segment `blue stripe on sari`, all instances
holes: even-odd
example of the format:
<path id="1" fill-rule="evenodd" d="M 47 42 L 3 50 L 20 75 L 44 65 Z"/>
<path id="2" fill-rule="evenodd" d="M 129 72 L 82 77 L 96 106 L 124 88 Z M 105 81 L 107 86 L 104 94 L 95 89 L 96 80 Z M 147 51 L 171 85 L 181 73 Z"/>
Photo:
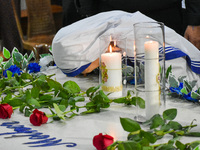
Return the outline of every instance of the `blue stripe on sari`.
<path id="1" fill-rule="evenodd" d="M 181 57 L 186 57 L 187 64 L 188 64 L 192 71 L 198 74 L 200 74 L 200 61 L 192 61 L 190 57 L 185 53 L 183 52 L 178 48 L 173 47 L 171 46 L 167 46 L 169 47 L 165 47 L 165 60 L 169 60 L 174 59 Z M 132 65 L 133 63 L 134 65 L 134 57 L 128 57 L 128 58 Z M 162 49 L 159 50 L 162 51 Z"/>
<path id="2" fill-rule="evenodd" d="M 190 57 L 185 53 L 180 50 L 180 49 L 173 47 L 169 46 L 171 47 L 166 47 L 165 50 L 165 59 L 167 60 L 176 59 L 174 58 L 184 57 L 185 55 L 186 59 L 186 60 L 188 64 L 192 71 L 198 74 L 200 74 L 200 61 L 192 61 Z"/>
<path id="3" fill-rule="evenodd" d="M 69 77 L 73 77 L 78 75 L 82 72 L 87 68 L 88 68 L 91 63 L 89 63 L 85 65 L 80 67 L 81 68 L 67 69 L 62 69 L 60 68 L 62 72 L 68 76 Z"/>

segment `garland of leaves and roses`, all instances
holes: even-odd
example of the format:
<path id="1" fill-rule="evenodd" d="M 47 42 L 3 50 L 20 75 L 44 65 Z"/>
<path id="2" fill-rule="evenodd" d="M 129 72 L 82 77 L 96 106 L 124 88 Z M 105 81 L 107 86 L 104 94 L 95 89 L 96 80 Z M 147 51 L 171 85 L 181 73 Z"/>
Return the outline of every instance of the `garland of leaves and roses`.
<path id="1" fill-rule="evenodd" d="M 80 87 L 73 81 L 66 81 L 63 85 L 56 81 L 51 78 L 53 75 L 48 76 L 44 74 L 40 73 L 34 73 L 40 70 L 37 63 L 29 63 L 30 59 L 34 58 L 34 53 L 32 53 L 28 56 L 26 53 L 24 56 L 15 48 L 13 49 L 12 54 L 4 47 L 3 52 L 4 57 L 9 60 L 1 63 L 1 70 L 0 89 L 1 103 L 11 105 L 14 109 L 19 108 L 19 111 L 25 114 L 25 116 L 30 116 L 34 109 L 45 108 L 49 108 L 52 113 L 51 115 L 48 115 L 48 117 L 53 117 L 54 120 L 69 118 L 76 116 L 81 108 L 87 109 L 80 114 L 85 114 L 97 112 L 100 112 L 101 108 L 108 108 L 112 102 L 119 103 L 124 103 L 128 105 L 136 105 L 136 97 L 132 97 L 131 92 L 132 91 L 128 91 L 127 96 L 119 99 L 111 100 L 108 97 L 101 89 L 100 91 L 100 86 L 95 87 L 91 87 L 86 91 L 81 91 Z M 140 106 L 144 108 L 144 99 L 138 98 L 139 103 L 140 101 Z M 80 107 L 80 102 L 84 102 L 87 97 L 90 101 Z M 70 110 L 66 111 L 68 107 Z"/>
<path id="2" fill-rule="evenodd" d="M 102 135 L 101 133 L 93 138 L 93 144 L 97 149 L 98 150 L 104 150 L 107 146 L 107 150 L 116 150 L 114 149 L 123 150 L 170 150 L 174 149 L 185 150 L 198 150 L 198 149 L 200 145 L 200 140 L 185 144 L 180 141 L 182 136 L 183 137 L 200 137 L 200 132 L 191 132 L 191 129 L 197 126 L 194 122 L 195 120 L 192 121 L 190 125 L 188 125 L 184 126 L 179 123 L 175 121 L 173 121 L 175 118 L 177 114 L 177 110 L 175 109 L 168 109 L 163 112 L 162 116 L 158 114 L 154 115 L 150 120 L 148 120 L 141 125 L 136 121 L 129 118 L 120 118 L 120 121 L 122 126 L 124 130 L 128 132 L 127 140 L 125 141 L 114 141 L 113 137 L 108 135 Z M 163 138 L 163 137 L 169 135 L 173 137 L 166 142 L 167 143 L 156 144 L 154 143 L 159 143 L 159 140 Z M 149 127 L 149 129 L 145 130 L 142 129 L 142 126 Z"/>
<path id="3" fill-rule="evenodd" d="M 136 101 L 142 109 L 146 106 L 143 99 L 131 95 L 132 91 L 128 91 L 126 96 L 118 99 L 110 100 L 106 94 L 100 89 L 100 85 L 96 87 L 91 87 L 85 91 L 81 91 L 80 87 L 73 81 L 68 81 L 62 84 L 52 79 L 53 74 L 48 76 L 40 73 L 35 73 L 40 71 L 40 66 L 36 63 L 30 63 L 31 60 L 35 58 L 33 52 L 28 56 L 27 54 L 23 55 L 15 48 L 13 50 L 11 54 L 5 47 L 3 50 L 3 55 L 8 61 L 3 62 L 3 58 L 0 57 L 0 62 L 1 66 L 0 71 L 1 76 L 0 83 L 0 92 L 1 99 L 0 110 L 0 118 L 10 118 L 13 112 L 13 109 L 19 108 L 19 111 L 25 114 L 25 116 L 30 116 L 30 122 L 34 125 L 38 126 L 47 122 L 49 116 L 56 120 L 71 118 L 80 114 L 84 114 L 100 112 L 102 108 L 108 108 L 112 102 L 116 103 L 120 103 L 128 105 L 136 105 Z M 151 131 L 143 131 L 137 122 L 128 118 L 120 118 L 121 123 L 124 130 L 129 132 L 128 141 L 118 141 L 113 144 L 113 138 L 110 136 L 101 134 L 94 137 L 93 142 L 94 146 L 99 150 L 107 148 L 110 149 L 116 149 L 114 148 L 130 150 L 131 149 L 145 148 L 154 149 L 154 148 L 161 149 L 164 147 L 173 147 L 174 143 L 178 148 L 182 147 L 187 148 L 194 147 L 198 142 L 187 144 L 183 144 L 178 140 L 180 136 L 200 136 L 199 133 L 193 133 L 189 130 L 197 125 L 192 124 L 185 127 L 176 122 L 172 121 L 176 115 L 176 110 L 172 109 L 163 113 L 163 119 L 160 115 L 156 115 L 148 121 Z M 167 143 L 156 146 L 151 146 L 150 143 L 154 143 L 166 134 L 172 134 L 173 138 Z M 49 108 L 52 113 L 51 115 L 47 115 L 43 112 L 38 110 L 40 108 Z M 79 109 L 87 109 L 81 113 L 79 113 Z M 88 97 L 89 102 L 84 100 Z M 80 107 L 80 102 L 86 102 L 82 104 Z M 157 130 L 159 126 L 161 130 Z M 110 141 L 105 143 L 108 139 Z"/>

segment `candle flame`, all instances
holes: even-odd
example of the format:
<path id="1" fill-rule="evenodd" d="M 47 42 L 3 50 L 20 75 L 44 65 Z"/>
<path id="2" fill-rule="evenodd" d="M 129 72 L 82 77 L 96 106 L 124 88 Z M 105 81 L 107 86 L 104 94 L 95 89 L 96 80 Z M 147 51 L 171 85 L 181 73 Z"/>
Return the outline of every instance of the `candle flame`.
<path id="1" fill-rule="evenodd" d="M 114 39 L 114 47 L 116 47 L 116 41 Z"/>
<path id="2" fill-rule="evenodd" d="M 110 34 L 110 41 L 112 41 L 112 36 Z"/>
<path id="3" fill-rule="evenodd" d="M 109 48 L 111 54 L 112 52 L 112 46 L 110 44 Z"/>

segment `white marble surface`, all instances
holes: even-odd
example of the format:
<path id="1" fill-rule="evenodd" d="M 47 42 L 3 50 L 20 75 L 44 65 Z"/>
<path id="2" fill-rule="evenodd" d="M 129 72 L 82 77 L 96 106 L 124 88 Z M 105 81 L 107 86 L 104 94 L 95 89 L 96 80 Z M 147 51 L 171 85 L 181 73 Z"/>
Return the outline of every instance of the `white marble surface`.
<path id="1" fill-rule="evenodd" d="M 48 122 L 48 123 L 38 127 L 34 126 L 29 122 L 29 118 L 25 117 L 16 109 L 14 113 L 10 119 L 0 119 L 0 125 L 4 122 L 16 121 L 20 121 L 20 125 L 25 125 L 26 127 L 30 127 L 34 130 L 38 130 L 38 132 L 42 132 L 43 134 L 47 134 L 51 137 L 56 137 L 56 139 L 62 139 L 62 142 L 72 142 L 77 143 L 77 147 L 69 148 L 64 145 L 61 145 L 49 147 L 42 147 L 36 148 L 28 147 L 32 145 L 22 144 L 26 142 L 30 142 L 35 141 L 27 138 L 29 137 L 21 137 L 5 139 L 4 138 L 12 135 L 6 135 L 0 136 L 0 150 L 27 150 L 31 149 L 42 150 L 61 150 L 65 149 L 78 150 L 95 150 L 92 144 L 92 140 L 94 136 L 100 133 L 105 133 L 109 134 L 115 138 L 115 140 L 126 140 L 127 135 L 128 133 L 123 130 L 121 126 L 119 118 L 122 117 L 128 117 L 133 119 L 136 113 L 136 108 L 133 106 L 126 106 L 118 104 L 112 104 L 110 108 L 102 110 L 100 113 L 91 114 L 82 116 L 77 116 L 69 120 L 50 123 L 51 119 Z M 200 105 L 178 99 L 173 99 L 167 96 L 166 108 L 178 108 L 178 114 L 176 120 L 185 125 L 189 125 L 193 119 L 196 119 L 195 123 L 199 125 L 193 131 L 200 131 Z M 56 76 L 52 78 L 54 78 L 62 83 L 66 82 L 68 80 L 72 80 L 78 83 L 82 90 L 86 90 L 88 88 L 92 86 L 98 85 L 98 77 L 93 77 L 89 76 L 85 77 L 81 76 L 72 78 L 67 77 L 58 70 L 48 70 L 48 74 L 56 73 Z M 0 133 L 8 132 L 12 132 L 14 130 L 1 126 L 0 127 Z M 181 140 L 185 143 L 200 139 L 196 138 L 184 138 Z M 43 109 L 47 113 L 49 113 L 49 110 Z M 167 140 L 167 137 L 161 141 L 162 142 Z"/>

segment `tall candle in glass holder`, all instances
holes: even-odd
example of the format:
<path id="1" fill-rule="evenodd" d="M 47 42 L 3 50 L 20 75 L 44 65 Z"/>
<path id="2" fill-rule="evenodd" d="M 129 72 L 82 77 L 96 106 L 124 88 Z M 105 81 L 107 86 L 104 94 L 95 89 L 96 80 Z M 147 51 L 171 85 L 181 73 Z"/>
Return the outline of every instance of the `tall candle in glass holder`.
<path id="1" fill-rule="evenodd" d="M 156 41 L 148 41 L 144 43 L 145 53 L 145 102 L 146 118 L 149 119 L 154 115 L 158 113 L 159 113 L 160 101 L 160 82 L 159 63 L 159 43 Z"/>
<path id="2" fill-rule="evenodd" d="M 112 52 L 112 48 L 110 45 L 110 52 L 101 54 L 101 72 L 103 85 L 102 86 L 102 90 L 107 93 L 112 93 L 108 96 L 111 98 L 123 97 L 122 96 L 122 58 L 121 53 L 117 52 Z"/>

